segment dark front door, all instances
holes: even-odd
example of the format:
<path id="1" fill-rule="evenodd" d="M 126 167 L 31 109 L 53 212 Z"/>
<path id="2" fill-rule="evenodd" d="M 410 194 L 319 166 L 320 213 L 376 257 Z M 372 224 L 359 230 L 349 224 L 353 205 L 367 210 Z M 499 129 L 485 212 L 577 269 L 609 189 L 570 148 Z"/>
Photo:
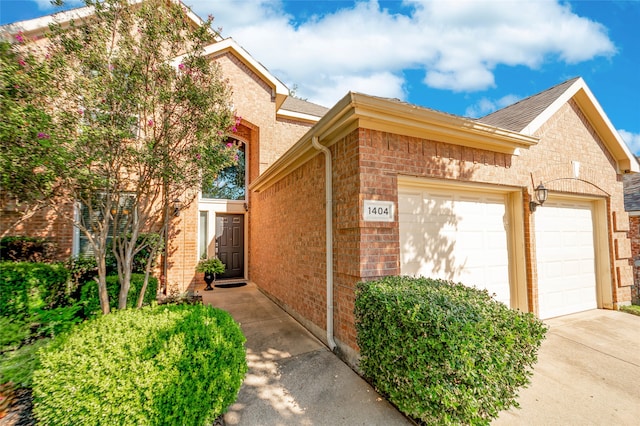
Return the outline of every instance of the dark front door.
<path id="1" fill-rule="evenodd" d="M 226 265 L 225 273 L 221 274 L 218 278 L 244 278 L 244 216 L 240 214 L 216 214 L 216 249 L 218 258 Z"/>

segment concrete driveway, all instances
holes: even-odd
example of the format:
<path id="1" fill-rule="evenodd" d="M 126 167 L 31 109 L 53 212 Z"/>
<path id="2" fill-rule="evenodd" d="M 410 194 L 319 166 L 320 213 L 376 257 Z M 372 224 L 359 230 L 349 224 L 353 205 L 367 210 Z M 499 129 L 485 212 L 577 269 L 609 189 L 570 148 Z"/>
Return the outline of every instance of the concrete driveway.
<path id="1" fill-rule="evenodd" d="M 521 391 L 519 401 L 521 408 L 503 412 L 492 425 L 640 425 L 640 316 L 610 310 L 594 310 L 544 321 L 549 325 L 548 335 L 539 352 L 539 360 L 535 368 L 530 387 Z"/>

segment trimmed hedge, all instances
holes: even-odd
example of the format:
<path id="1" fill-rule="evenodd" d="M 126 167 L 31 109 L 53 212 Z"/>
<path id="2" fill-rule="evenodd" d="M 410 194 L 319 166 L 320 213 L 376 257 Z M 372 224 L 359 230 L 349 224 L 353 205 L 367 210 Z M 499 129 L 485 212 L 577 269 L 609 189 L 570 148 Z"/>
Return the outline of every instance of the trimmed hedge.
<path id="1" fill-rule="evenodd" d="M 0 238 L 0 260 L 4 260 L 18 262 L 48 262 L 52 261 L 55 250 L 55 245 L 44 238 L 21 236 L 9 236 Z"/>
<path id="2" fill-rule="evenodd" d="M 16 318 L 23 318 L 27 316 L 30 310 L 41 307 L 53 307 L 58 305 L 60 298 L 64 297 L 69 279 L 69 273 L 63 265 L 25 262 L 0 262 L 0 316 L 10 316 Z"/>
<path id="3" fill-rule="evenodd" d="M 82 288 L 81 299 L 84 309 L 85 316 L 91 316 L 100 311 L 100 305 L 97 282 L 93 280 L 84 284 Z M 144 274 L 131 274 L 130 288 L 127 300 L 127 308 L 132 308 L 136 306 L 137 300 L 144 282 Z M 113 310 L 118 307 L 118 297 L 120 289 L 120 284 L 117 275 L 110 275 L 106 277 L 107 291 L 109 296 L 110 306 Z M 148 284 L 143 301 L 143 305 L 148 305 L 155 301 L 157 297 L 158 279 L 150 275 Z"/>
<path id="4" fill-rule="evenodd" d="M 176 424 L 209 425 L 235 401 L 247 368 L 244 346 L 245 339 L 239 327 L 228 313 L 202 304 L 192 305 L 157 305 L 137 310 L 122 310 L 79 325 L 73 332 L 53 342 L 41 355 L 41 367 L 33 375 L 34 414 L 41 424 L 75 425 L 82 424 L 147 424 L 151 425 Z"/>
<path id="5" fill-rule="evenodd" d="M 428 424 L 487 424 L 502 411 L 518 405 L 516 400 L 518 389 L 528 384 L 532 369 L 537 360 L 537 352 L 546 333 L 546 326 L 531 314 L 515 311 L 494 300 L 485 291 L 446 281 L 423 278 L 388 277 L 377 281 L 358 284 L 355 305 L 357 340 L 361 353 L 360 368 L 367 379 L 384 395 L 405 414 Z"/>

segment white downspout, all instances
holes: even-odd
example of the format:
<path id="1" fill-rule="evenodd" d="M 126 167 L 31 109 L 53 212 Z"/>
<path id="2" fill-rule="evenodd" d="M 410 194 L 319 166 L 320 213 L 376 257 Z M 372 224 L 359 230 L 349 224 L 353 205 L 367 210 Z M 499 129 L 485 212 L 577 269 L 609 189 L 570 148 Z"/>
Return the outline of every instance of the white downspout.
<path id="1" fill-rule="evenodd" d="M 326 314 L 327 330 L 327 343 L 332 352 L 337 346 L 334 339 L 334 309 L 333 302 L 334 298 L 333 293 L 333 231 L 332 210 L 333 206 L 332 199 L 332 159 L 330 150 L 326 147 L 320 144 L 318 136 L 312 136 L 312 145 L 318 150 L 323 152 L 325 156 L 325 182 L 326 204 L 325 208 L 326 218 L 326 298 L 327 310 Z"/>

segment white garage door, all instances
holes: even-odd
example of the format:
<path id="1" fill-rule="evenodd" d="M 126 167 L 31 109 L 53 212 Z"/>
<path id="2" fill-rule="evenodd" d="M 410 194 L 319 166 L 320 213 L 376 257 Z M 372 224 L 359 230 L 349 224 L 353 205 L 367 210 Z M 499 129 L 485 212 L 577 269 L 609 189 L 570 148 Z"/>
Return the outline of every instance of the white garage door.
<path id="1" fill-rule="evenodd" d="M 549 201 L 534 212 L 537 265 L 538 271 L 539 317 L 544 319 L 597 308 L 593 221 L 592 202 L 555 202 Z"/>
<path id="2" fill-rule="evenodd" d="M 507 238 L 505 228 L 505 195 L 454 191 L 400 189 L 399 194 L 399 218 L 401 269 L 402 275 L 421 276 L 446 279 L 486 289 L 492 294 L 496 294 L 496 299 L 510 306 L 509 276 Z"/>

